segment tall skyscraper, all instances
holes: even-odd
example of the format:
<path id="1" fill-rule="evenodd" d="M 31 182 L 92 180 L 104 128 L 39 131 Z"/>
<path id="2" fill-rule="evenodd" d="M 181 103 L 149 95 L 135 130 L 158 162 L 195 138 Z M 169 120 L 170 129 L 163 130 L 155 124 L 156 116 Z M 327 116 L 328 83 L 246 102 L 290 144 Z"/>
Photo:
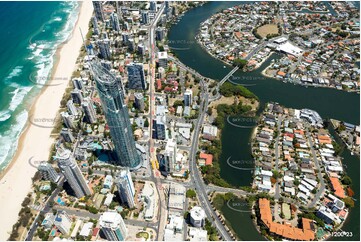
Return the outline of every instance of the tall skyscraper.
<path id="1" fill-rule="evenodd" d="M 156 11 L 156 1 L 151 1 L 150 4 L 150 10 L 152 11 Z"/>
<path id="2" fill-rule="evenodd" d="M 165 9 L 169 8 L 171 3 L 171 1 L 165 1 Z"/>
<path id="3" fill-rule="evenodd" d="M 85 117 L 87 122 L 92 124 L 97 122 L 96 112 L 93 106 L 93 104 L 92 100 L 88 97 L 83 99 L 85 100 L 82 103 L 82 107 L 84 111 Z"/>
<path id="4" fill-rule="evenodd" d="M 110 47 L 110 43 L 109 39 L 105 39 L 101 40 L 98 40 L 97 43 L 99 50 L 101 58 L 109 60 L 111 58 Z"/>
<path id="5" fill-rule="evenodd" d="M 93 1 L 92 0 L 93 4 L 95 15 L 98 21 L 100 21 L 104 22 L 104 15 L 102 7 L 102 1 Z"/>
<path id="6" fill-rule="evenodd" d="M 144 97 L 142 93 L 136 93 L 134 94 L 135 100 L 135 104 L 136 108 L 140 110 L 140 111 L 144 111 L 145 105 L 144 101 Z"/>
<path id="7" fill-rule="evenodd" d="M 127 45 L 129 40 L 129 33 L 123 32 L 122 35 L 122 39 L 123 45 Z"/>
<path id="8" fill-rule="evenodd" d="M 144 45 L 145 44 L 138 44 L 138 49 L 137 50 L 139 55 L 144 56 L 146 51 L 146 49 Z"/>
<path id="9" fill-rule="evenodd" d="M 109 71 L 113 70 L 112 69 L 112 65 L 111 61 L 103 60 L 101 60 L 101 65 L 106 69 Z"/>
<path id="10" fill-rule="evenodd" d="M 59 149 L 56 157 L 58 160 L 58 165 L 68 182 L 77 197 L 80 198 L 87 195 L 91 195 L 91 192 L 82 173 L 73 156 L 70 150 L 61 150 Z"/>
<path id="11" fill-rule="evenodd" d="M 158 27 L 156 30 L 156 39 L 159 41 L 163 41 L 163 40 L 165 36 L 165 29 L 162 27 Z"/>
<path id="12" fill-rule="evenodd" d="M 74 138 L 70 129 L 65 128 L 62 128 L 61 132 L 60 130 L 60 134 L 63 138 L 65 142 L 72 143 L 74 140 Z"/>
<path id="13" fill-rule="evenodd" d="M 166 69 L 167 67 L 168 59 L 167 52 L 163 51 L 165 52 L 158 52 L 158 63 L 159 67 L 162 67 Z"/>
<path id="14" fill-rule="evenodd" d="M 47 180 L 49 180 L 55 183 L 59 180 L 60 176 L 59 175 L 52 166 L 51 164 L 45 161 L 42 161 L 38 167 L 38 170 L 40 173 L 42 177 L 42 179 Z"/>
<path id="15" fill-rule="evenodd" d="M 162 79 L 166 77 L 165 75 L 166 73 L 164 72 L 166 72 L 164 68 L 163 67 L 159 67 L 158 70 L 159 78 Z"/>
<path id="16" fill-rule="evenodd" d="M 92 18 L 93 32 L 94 35 L 99 35 L 100 33 L 99 27 L 97 22 L 97 18 L 93 16 Z"/>
<path id="17" fill-rule="evenodd" d="M 70 231 L 72 222 L 70 218 L 68 216 L 65 211 L 58 211 L 58 212 L 55 218 L 54 223 L 54 224 L 59 230 L 63 235 L 68 235 Z"/>
<path id="18" fill-rule="evenodd" d="M 99 220 L 100 227 L 103 233 L 109 242 L 110 241 L 123 241 L 126 239 L 127 235 L 127 229 L 123 220 L 123 219 L 120 214 L 119 214 L 115 211 L 107 211 L 109 212 L 104 212 L 101 216 Z"/>
<path id="19" fill-rule="evenodd" d="M 134 38 L 129 38 L 127 43 L 129 51 L 134 52 L 135 50 L 135 46 L 136 48 L 135 43 L 135 42 Z"/>
<path id="20" fill-rule="evenodd" d="M 73 115 L 71 115 L 67 112 L 61 112 L 60 114 L 64 123 L 66 127 L 70 129 L 74 129 L 75 127 L 75 119 Z"/>
<path id="21" fill-rule="evenodd" d="M 127 204 L 128 208 L 133 208 L 135 205 L 134 199 L 135 193 L 134 185 L 132 180 L 130 171 L 128 169 L 126 170 L 122 170 L 122 171 L 118 173 L 117 178 L 115 183 L 116 183 L 118 190 L 119 195 L 123 203 Z"/>
<path id="22" fill-rule="evenodd" d="M 105 31 L 102 32 L 100 37 L 105 40 L 106 40 L 110 39 L 108 37 L 108 33 Z"/>
<path id="23" fill-rule="evenodd" d="M 105 115 L 110 131 L 111 137 L 115 147 L 115 151 L 119 160 L 116 164 L 132 169 L 136 169 L 140 167 L 141 158 L 137 152 L 134 138 L 130 122 L 127 105 L 124 102 L 124 94 L 122 89 L 114 75 L 101 66 L 99 62 L 95 60 L 96 61 L 91 62 L 91 71 L 96 83 L 97 88 Z"/>
<path id="24" fill-rule="evenodd" d="M 147 11 L 142 11 L 141 14 L 142 24 L 149 24 L 150 21 L 149 16 L 149 12 Z"/>
<path id="25" fill-rule="evenodd" d="M 72 80 L 74 88 L 75 89 L 82 90 L 84 85 L 82 79 L 80 78 L 73 78 Z"/>
<path id="26" fill-rule="evenodd" d="M 165 140 L 166 138 L 166 117 L 165 113 L 166 111 L 166 107 L 164 106 L 159 106 L 156 106 L 156 118 L 154 121 L 153 125 L 155 128 L 155 136 L 152 136 L 155 138 L 161 140 Z"/>
<path id="27" fill-rule="evenodd" d="M 78 112 L 72 100 L 68 100 L 67 105 L 68 110 L 69 110 L 71 115 L 77 116 L 78 114 Z"/>
<path id="28" fill-rule="evenodd" d="M 192 101 L 193 97 L 192 91 L 191 89 L 187 89 L 184 94 L 184 102 L 185 106 L 190 106 L 192 105 Z"/>
<path id="29" fill-rule="evenodd" d="M 169 19 L 171 19 L 173 15 L 173 7 L 168 7 L 165 12 L 166 12 L 166 17 Z"/>
<path id="30" fill-rule="evenodd" d="M 171 173 L 173 172 L 176 165 L 177 149 L 177 142 L 172 139 L 168 139 L 166 145 L 165 149 L 164 158 L 167 163 L 169 166 L 169 170 Z"/>
<path id="31" fill-rule="evenodd" d="M 144 90 L 147 88 L 147 84 L 145 78 L 143 64 L 141 63 L 130 63 L 131 64 L 127 65 L 128 81 L 128 88 L 131 89 Z"/>
<path id="32" fill-rule="evenodd" d="M 83 96 L 80 90 L 78 89 L 74 89 L 73 91 L 72 89 L 71 95 L 73 102 L 80 105 L 83 99 Z"/>
<path id="33" fill-rule="evenodd" d="M 117 14 L 113 12 L 110 16 L 110 17 L 112 28 L 115 31 L 119 31 L 117 32 L 121 31 L 119 20 L 118 16 Z"/>

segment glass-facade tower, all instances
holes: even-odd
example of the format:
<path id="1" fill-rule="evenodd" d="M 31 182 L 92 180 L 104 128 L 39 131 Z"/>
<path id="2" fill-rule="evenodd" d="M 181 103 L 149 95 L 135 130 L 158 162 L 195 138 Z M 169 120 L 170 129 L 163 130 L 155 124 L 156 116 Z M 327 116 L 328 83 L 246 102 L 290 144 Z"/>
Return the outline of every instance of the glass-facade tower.
<path id="1" fill-rule="evenodd" d="M 103 110 L 110 130 L 111 137 L 115 147 L 115 152 L 118 158 L 117 164 L 121 166 L 130 168 L 132 170 L 139 168 L 141 164 L 141 158 L 136 149 L 135 142 L 129 116 L 127 106 L 124 102 L 124 94 L 121 85 L 114 75 L 108 71 L 108 70 L 101 66 L 100 62 L 96 61 L 91 61 L 91 69 L 101 101 Z"/>

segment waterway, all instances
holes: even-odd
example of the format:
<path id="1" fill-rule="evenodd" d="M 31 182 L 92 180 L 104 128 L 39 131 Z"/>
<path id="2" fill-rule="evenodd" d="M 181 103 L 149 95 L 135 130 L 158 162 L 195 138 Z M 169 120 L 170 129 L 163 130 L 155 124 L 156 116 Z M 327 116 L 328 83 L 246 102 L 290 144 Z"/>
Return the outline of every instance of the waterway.
<path id="1" fill-rule="evenodd" d="M 290 108 L 307 108 L 315 110 L 324 118 L 332 118 L 359 125 L 360 109 L 359 94 L 349 93 L 334 89 L 306 87 L 283 82 L 262 76 L 261 71 L 275 58 L 279 58 L 278 54 L 273 54 L 258 70 L 245 73 L 238 70 L 233 76 L 232 81 L 240 84 L 244 84 L 260 98 L 260 113 L 267 102 L 273 101 Z M 209 2 L 200 7 L 189 10 L 175 26 L 174 24 L 168 33 L 169 45 L 181 62 L 194 69 L 204 76 L 220 81 L 232 68 L 208 54 L 196 41 L 195 37 L 199 29 L 200 23 L 204 21 L 217 12 L 245 2 Z M 239 125 L 244 126 L 253 122 L 247 118 L 237 117 L 230 117 L 222 132 L 222 154 L 220 158 L 221 175 L 226 181 L 235 186 L 249 186 L 252 181 L 251 167 L 252 163 L 251 151 L 249 143 L 253 128 L 240 128 Z M 360 223 L 359 190 L 360 162 L 358 156 L 351 156 L 347 150 L 342 153 L 348 176 L 352 177 L 356 201 L 355 206 L 344 226 L 343 231 L 353 231 L 353 238 L 342 238 L 349 240 L 360 240 Z M 225 212 L 225 217 L 236 227 L 240 224 L 253 224 L 249 216 L 241 216 L 237 213 Z M 241 229 L 236 230 L 239 237 L 251 240 L 260 240 L 257 230 Z"/>

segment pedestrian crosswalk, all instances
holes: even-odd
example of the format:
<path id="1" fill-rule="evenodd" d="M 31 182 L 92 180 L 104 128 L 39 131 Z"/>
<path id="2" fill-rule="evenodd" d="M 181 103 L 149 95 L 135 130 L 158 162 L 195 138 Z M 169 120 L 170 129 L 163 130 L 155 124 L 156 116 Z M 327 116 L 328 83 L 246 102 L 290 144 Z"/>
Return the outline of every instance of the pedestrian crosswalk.
<path id="1" fill-rule="evenodd" d="M 42 211 L 44 209 L 44 205 L 31 205 L 30 208 L 31 208 L 38 211 Z"/>

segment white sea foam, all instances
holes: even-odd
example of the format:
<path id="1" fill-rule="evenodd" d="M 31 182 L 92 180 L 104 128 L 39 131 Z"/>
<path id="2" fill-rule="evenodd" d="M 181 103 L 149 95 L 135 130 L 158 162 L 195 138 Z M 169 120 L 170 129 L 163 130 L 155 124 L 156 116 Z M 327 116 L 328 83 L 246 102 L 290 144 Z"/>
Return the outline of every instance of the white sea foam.
<path id="1" fill-rule="evenodd" d="M 16 148 L 18 144 L 18 139 L 27 121 L 28 114 L 25 110 L 23 111 L 17 115 L 15 123 L 11 125 L 11 127 L 4 132 L 0 134 L 0 165 L 4 165 L 2 164 L 7 161 L 9 157 L 12 157 L 16 150 Z"/>
<path id="2" fill-rule="evenodd" d="M 11 101 L 9 105 L 9 109 L 11 112 L 16 110 L 16 109 L 23 101 L 25 97 L 32 88 L 31 86 L 26 86 L 22 87 L 19 87 L 12 92 L 10 93 L 13 94 Z"/>
<path id="3" fill-rule="evenodd" d="M 58 22 L 62 21 L 62 18 L 60 17 L 56 17 L 52 20 Z"/>
<path id="4" fill-rule="evenodd" d="M 36 48 L 37 44 L 35 43 L 31 43 L 27 48 L 31 50 L 34 50 Z"/>
<path id="5" fill-rule="evenodd" d="M 22 72 L 23 66 L 16 66 L 9 74 L 5 79 L 6 80 L 12 79 L 14 77 L 20 76 L 20 75 Z"/>
<path id="6" fill-rule="evenodd" d="M 7 120 L 11 117 L 11 113 L 10 115 L 9 110 L 4 110 L 6 111 L 0 111 L 0 122 L 3 122 Z"/>
<path id="7" fill-rule="evenodd" d="M 61 10 L 63 13 L 67 13 L 66 22 L 61 31 L 58 32 L 62 34 L 56 36 L 56 40 L 49 41 L 39 40 L 29 44 L 28 48 L 30 52 L 28 59 L 35 64 L 36 77 L 41 77 L 38 81 L 42 83 L 46 82 L 46 78 L 49 74 L 53 66 L 54 55 L 58 46 L 69 38 L 77 20 L 78 12 L 74 10 L 78 7 L 78 2 L 65 2 L 64 5 L 66 7 Z M 4 167 L 8 163 L 15 153 L 19 136 L 27 121 L 28 114 L 26 110 L 22 110 L 16 117 L 13 124 L 0 133 L 0 167 Z M 14 88 L 8 109 L 0 114 L 0 120 L 7 118 L 11 118 L 7 115 L 13 115 L 13 112 L 20 106 L 27 94 L 31 90 L 31 86 L 24 87 L 14 83 L 9 84 Z M 56 21 L 64 21 L 64 19 L 60 19 L 56 16 L 46 24 Z"/>
<path id="8" fill-rule="evenodd" d="M 48 45 L 43 42 L 44 41 L 39 41 L 39 43 L 35 43 L 31 44 L 28 48 L 32 50 L 33 50 L 29 57 L 26 59 L 31 60 L 39 56 L 44 50 L 48 48 Z"/>
<path id="9" fill-rule="evenodd" d="M 69 13 L 66 23 L 61 32 L 62 34 L 61 42 L 62 42 L 68 39 L 70 35 L 74 28 L 76 22 L 78 18 L 78 11 L 75 11 L 75 9 L 80 5 L 75 1 L 71 1 L 69 2 L 64 2 L 64 4 L 66 4 L 70 6 L 70 8 L 65 8 L 64 11 L 65 13 Z"/>
<path id="10" fill-rule="evenodd" d="M 57 48 L 60 44 L 68 39 L 75 25 L 78 16 L 78 12 L 73 10 L 79 5 L 76 3 L 67 4 L 72 8 L 64 8 L 60 11 L 67 13 L 69 13 L 65 24 L 62 31 L 56 33 L 57 40 L 51 42 L 39 41 L 38 40 L 37 45 L 32 54 L 28 59 L 32 59 L 35 63 L 36 70 L 36 74 L 34 77 L 37 83 L 41 84 L 45 84 L 48 79 L 48 77 L 53 66 L 53 58 Z M 49 50 L 45 52 L 42 51 L 45 49 Z M 52 49 L 49 48 L 52 47 Z"/>

